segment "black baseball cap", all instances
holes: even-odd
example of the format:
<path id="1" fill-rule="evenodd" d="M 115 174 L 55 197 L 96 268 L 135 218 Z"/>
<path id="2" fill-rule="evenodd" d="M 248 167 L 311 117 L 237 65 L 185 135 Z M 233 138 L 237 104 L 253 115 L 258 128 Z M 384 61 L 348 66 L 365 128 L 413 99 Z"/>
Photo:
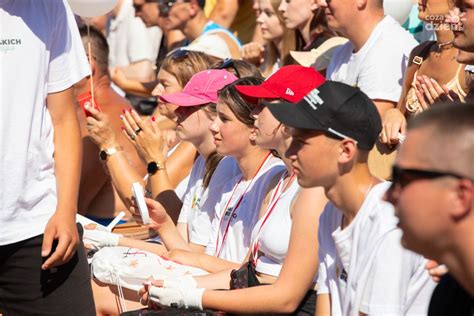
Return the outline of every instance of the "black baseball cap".
<path id="1" fill-rule="evenodd" d="M 355 140 L 359 149 L 366 150 L 371 150 L 378 138 L 381 128 L 381 119 L 376 107 L 372 100 L 358 88 L 353 87 L 343 83 L 332 81 L 326 81 L 325 83 L 309 92 L 302 100 L 297 103 L 290 103 L 286 102 L 276 103 L 265 102 L 265 104 L 276 118 L 285 125 L 296 128 L 322 131 L 338 138 L 351 138 Z"/>

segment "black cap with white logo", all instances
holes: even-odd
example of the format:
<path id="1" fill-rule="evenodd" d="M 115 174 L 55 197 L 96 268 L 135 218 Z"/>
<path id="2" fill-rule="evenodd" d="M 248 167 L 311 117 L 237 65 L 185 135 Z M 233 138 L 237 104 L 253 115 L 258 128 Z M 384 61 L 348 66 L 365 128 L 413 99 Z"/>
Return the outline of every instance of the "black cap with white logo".
<path id="1" fill-rule="evenodd" d="M 381 130 L 381 121 L 380 116 L 375 105 L 371 99 L 359 89 L 340 82 L 330 81 L 326 81 L 325 83 L 309 92 L 301 101 L 295 104 L 286 102 L 280 103 L 272 103 L 266 102 L 265 104 L 276 118 L 285 125 L 296 128 L 323 131 L 339 138 L 351 138 L 357 141 L 358 148 L 365 150 L 371 150 L 375 143 Z"/>

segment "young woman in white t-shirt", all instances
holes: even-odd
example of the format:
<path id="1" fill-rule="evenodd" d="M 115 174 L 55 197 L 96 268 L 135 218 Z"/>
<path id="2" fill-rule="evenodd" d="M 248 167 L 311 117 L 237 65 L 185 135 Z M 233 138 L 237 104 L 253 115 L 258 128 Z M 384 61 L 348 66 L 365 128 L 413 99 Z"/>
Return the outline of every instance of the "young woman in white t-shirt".
<path id="1" fill-rule="evenodd" d="M 193 167 L 177 227 L 168 211 L 157 201 L 150 199 L 153 203 L 154 209 L 150 211 L 151 223 L 148 227 L 156 230 L 161 238 L 163 245 L 127 238 L 114 234 L 95 231 L 87 231 L 85 235 L 85 242 L 92 239 L 97 247 L 110 246 L 121 246 L 137 248 L 159 254 L 172 249 L 184 249 L 195 252 L 203 252 L 211 235 L 211 221 L 213 217 L 213 205 L 220 189 L 227 178 L 231 178 L 239 171 L 235 163 L 228 159 L 221 160 L 222 156 L 216 153 L 216 149 L 212 135 L 208 128 L 215 116 L 216 110 L 217 90 L 221 88 L 226 84 L 234 81 L 238 78 L 223 70 L 214 70 L 223 73 L 227 79 L 216 84 L 211 88 L 206 86 L 207 82 L 199 82 L 199 77 L 197 80 L 199 84 L 208 88 L 206 98 L 202 103 L 193 106 L 179 107 L 176 111 L 178 118 L 178 125 L 177 132 L 179 138 L 192 144 L 200 155 Z M 119 313 L 118 305 L 113 298 L 116 294 L 116 288 L 93 280 L 92 285 L 98 313 Z M 163 101 L 169 101 L 169 96 L 181 94 L 176 92 L 162 95 Z M 133 301 L 135 293 L 124 291 L 125 297 Z M 130 134 L 135 129 L 132 125 L 126 127 L 126 132 Z M 145 131 L 146 128 L 155 129 L 154 125 L 146 127 L 142 121 L 140 127 Z M 197 86 L 192 77 L 186 86 Z M 133 206 L 130 211 L 135 212 Z M 136 219 L 141 222 L 141 217 Z M 189 97 L 185 93 L 184 98 Z M 206 203 L 212 203 L 208 207 Z M 211 202 L 207 201 L 209 196 Z"/>
<path id="2" fill-rule="evenodd" d="M 262 148 L 272 149 L 282 157 L 287 170 L 273 179 L 276 185 L 268 194 L 261 210 L 260 219 L 253 229 L 249 254 L 244 261 L 243 268 L 249 264 L 254 265 L 257 281 L 265 285 L 230 291 L 213 291 L 209 289 L 228 289 L 236 286 L 234 281 L 235 275 L 228 269 L 203 277 L 186 277 L 178 279 L 154 283 L 159 286 L 164 285 L 164 289 L 152 288 L 152 293 L 159 294 L 153 298 L 166 305 L 173 303 L 190 307 L 209 308 L 232 313 L 292 313 L 300 315 L 313 314 L 315 309 L 315 297 L 314 284 L 318 263 L 317 257 L 318 250 L 317 237 L 319 217 L 327 201 L 322 188 L 300 189 L 295 177 L 292 172 L 290 162 L 284 155 L 291 141 L 291 137 L 284 126 L 277 121 L 262 102 L 252 110 L 252 116 L 255 120 L 255 143 Z M 218 104 L 218 117 L 213 125 L 219 125 L 219 135 L 235 134 L 232 130 L 228 130 L 221 118 L 225 120 L 231 110 Z M 230 150 L 217 144 L 218 151 Z M 145 294 L 145 301 L 149 298 Z"/>
<path id="3" fill-rule="evenodd" d="M 90 135 L 93 141 L 103 150 L 114 148 L 118 149 L 115 153 L 107 155 L 104 164 L 111 176 L 115 188 L 127 207 L 130 206 L 132 194 L 131 188 L 132 182 L 141 182 L 144 186 L 146 182 L 153 197 L 159 197 L 159 201 L 165 205 L 173 218 L 177 220 L 181 207 L 181 203 L 178 198 L 171 198 L 168 194 L 166 199 L 160 196 L 163 191 L 176 189 L 179 198 L 183 198 L 186 183 L 181 185 L 182 181 L 188 177 L 195 159 L 196 153 L 195 147 L 188 142 L 166 142 L 165 139 L 176 139 L 176 137 L 164 137 L 175 134 L 176 122 L 176 117 L 174 110 L 178 106 L 159 100 L 157 108 L 162 117 L 167 119 L 160 122 L 158 116 L 154 116 L 147 121 L 153 128 L 142 129 L 138 134 L 133 131 L 126 135 L 133 135 L 134 140 L 130 139 L 137 149 L 142 159 L 147 162 L 160 161 L 166 165 L 166 170 L 158 171 L 146 181 L 132 167 L 120 149 L 113 131 L 109 128 L 108 119 L 105 115 L 92 109 L 91 112 L 95 119 L 90 124 Z M 194 52 L 187 52 L 183 54 L 170 54 L 164 59 L 158 75 L 158 84 L 155 89 L 155 95 L 159 96 L 166 93 L 180 92 L 194 74 L 211 66 L 214 60 L 205 54 Z M 125 126 L 137 126 L 142 120 L 135 111 L 131 110 L 124 113 L 122 117 Z M 175 147 L 172 154 L 166 149 Z"/>
<path id="4" fill-rule="evenodd" d="M 213 209 L 201 210 L 201 215 L 194 219 L 199 223 L 214 211 L 206 254 L 192 250 L 177 232 L 173 222 L 162 206 L 152 199 L 146 199 L 152 224 L 148 226 L 156 229 L 166 245 L 171 244 L 175 250 L 164 256 L 180 263 L 195 266 L 211 272 L 229 268 L 238 268 L 246 256 L 249 248 L 251 231 L 258 219 L 259 209 L 270 185 L 276 185 L 272 181 L 277 174 L 281 174 L 284 168 L 280 159 L 272 156 L 269 150 L 257 147 L 254 141 L 254 119 L 249 115 L 254 107 L 246 103 L 239 95 L 231 83 L 232 93 L 226 87 L 221 92 L 218 106 L 222 107 L 231 103 L 238 112 L 225 114 L 219 113 L 220 119 L 225 120 L 226 129 L 224 133 L 216 132 L 215 127 L 210 129 L 213 134 L 212 145 L 217 147 L 219 154 L 232 156 L 237 163 L 239 173 L 235 176 L 221 177 L 223 181 L 215 181 L 220 165 L 211 179 L 210 184 L 214 190 L 209 189 L 207 200 L 211 199 L 216 202 Z M 200 110 L 185 103 L 177 110 L 180 136 L 189 139 L 196 133 L 197 126 L 205 123 L 203 118 L 196 115 Z M 114 286 L 93 283 L 95 297 L 100 306 L 98 310 L 103 313 L 118 313 L 119 305 L 115 299 L 117 292 Z M 233 77 L 230 73 L 223 70 L 210 70 L 195 74 L 200 78 L 194 82 L 192 78 L 190 83 L 193 87 L 187 91 L 198 91 L 210 83 L 201 75 L 218 73 Z M 127 308 L 138 307 L 139 298 L 136 293 L 124 290 Z M 261 78 L 245 78 L 235 82 L 243 84 L 261 84 Z M 232 215 L 227 217 L 224 213 L 229 210 Z M 165 95 L 161 97 L 167 99 L 173 96 Z M 125 246 L 137 247 L 136 243 Z M 228 174 L 235 170 L 224 170 Z M 221 162 L 226 164 L 230 157 Z M 183 102 L 192 98 L 188 96 Z"/>

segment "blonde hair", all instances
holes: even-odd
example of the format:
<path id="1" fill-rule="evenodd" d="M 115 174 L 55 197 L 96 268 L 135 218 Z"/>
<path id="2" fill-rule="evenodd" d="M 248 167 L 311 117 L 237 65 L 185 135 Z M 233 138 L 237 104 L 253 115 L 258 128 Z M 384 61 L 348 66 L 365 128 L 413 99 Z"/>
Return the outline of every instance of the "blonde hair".
<path id="1" fill-rule="evenodd" d="M 173 75 L 177 80 L 181 87 L 184 87 L 194 74 L 207 69 L 219 59 L 200 52 L 186 51 L 183 56 L 175 57 L 176 56 L 172 53 L 166 56 L 161 65 L 161 69 L 162 69 Z"/>
<path id="2" fill-rule="evenodd" d="M 276 14 L 281 25 L 283 29 L 282 44 L 282 50 L 283 51 L 279 52 L 277 46 L 271 41 L 265 45 L 267 46 L 266 52 L 265 61 L 263 65 L 262 72 L 265 77 L 269 76 L 273 69 L 274 64 L 276 63 L 279 57 L 282 66 L 292 64 L 294 63 L 289 51 L 296 50 L 296 32 L 293 30 L 287 28 L 284 22 L 284 18 L 282 12 L 278 10 L 279 5 L 282 0 L 270 0 L 271 5 Z"/>

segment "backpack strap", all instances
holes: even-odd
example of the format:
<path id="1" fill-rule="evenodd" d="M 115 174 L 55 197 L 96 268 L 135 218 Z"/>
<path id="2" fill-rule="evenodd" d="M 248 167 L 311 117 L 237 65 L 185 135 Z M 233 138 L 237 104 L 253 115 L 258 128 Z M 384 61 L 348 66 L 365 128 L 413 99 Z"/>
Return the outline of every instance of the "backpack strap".
<path id="1" fill-rule="evenodd" d="M 431 49 L 436 42 L 437 41 L 427 41 L 422 43 L 413 49 L 410 55 L 407 68 L 405 72 L 405 76 L 402 91 L 401 97 L 397 106 L 398 110 L 399 109 L 404 115 L 406 111 L 405 105 L 406 101 L 406 95 L 410 88 L 416 73 L 427 56 L 428 56 Z"/>

